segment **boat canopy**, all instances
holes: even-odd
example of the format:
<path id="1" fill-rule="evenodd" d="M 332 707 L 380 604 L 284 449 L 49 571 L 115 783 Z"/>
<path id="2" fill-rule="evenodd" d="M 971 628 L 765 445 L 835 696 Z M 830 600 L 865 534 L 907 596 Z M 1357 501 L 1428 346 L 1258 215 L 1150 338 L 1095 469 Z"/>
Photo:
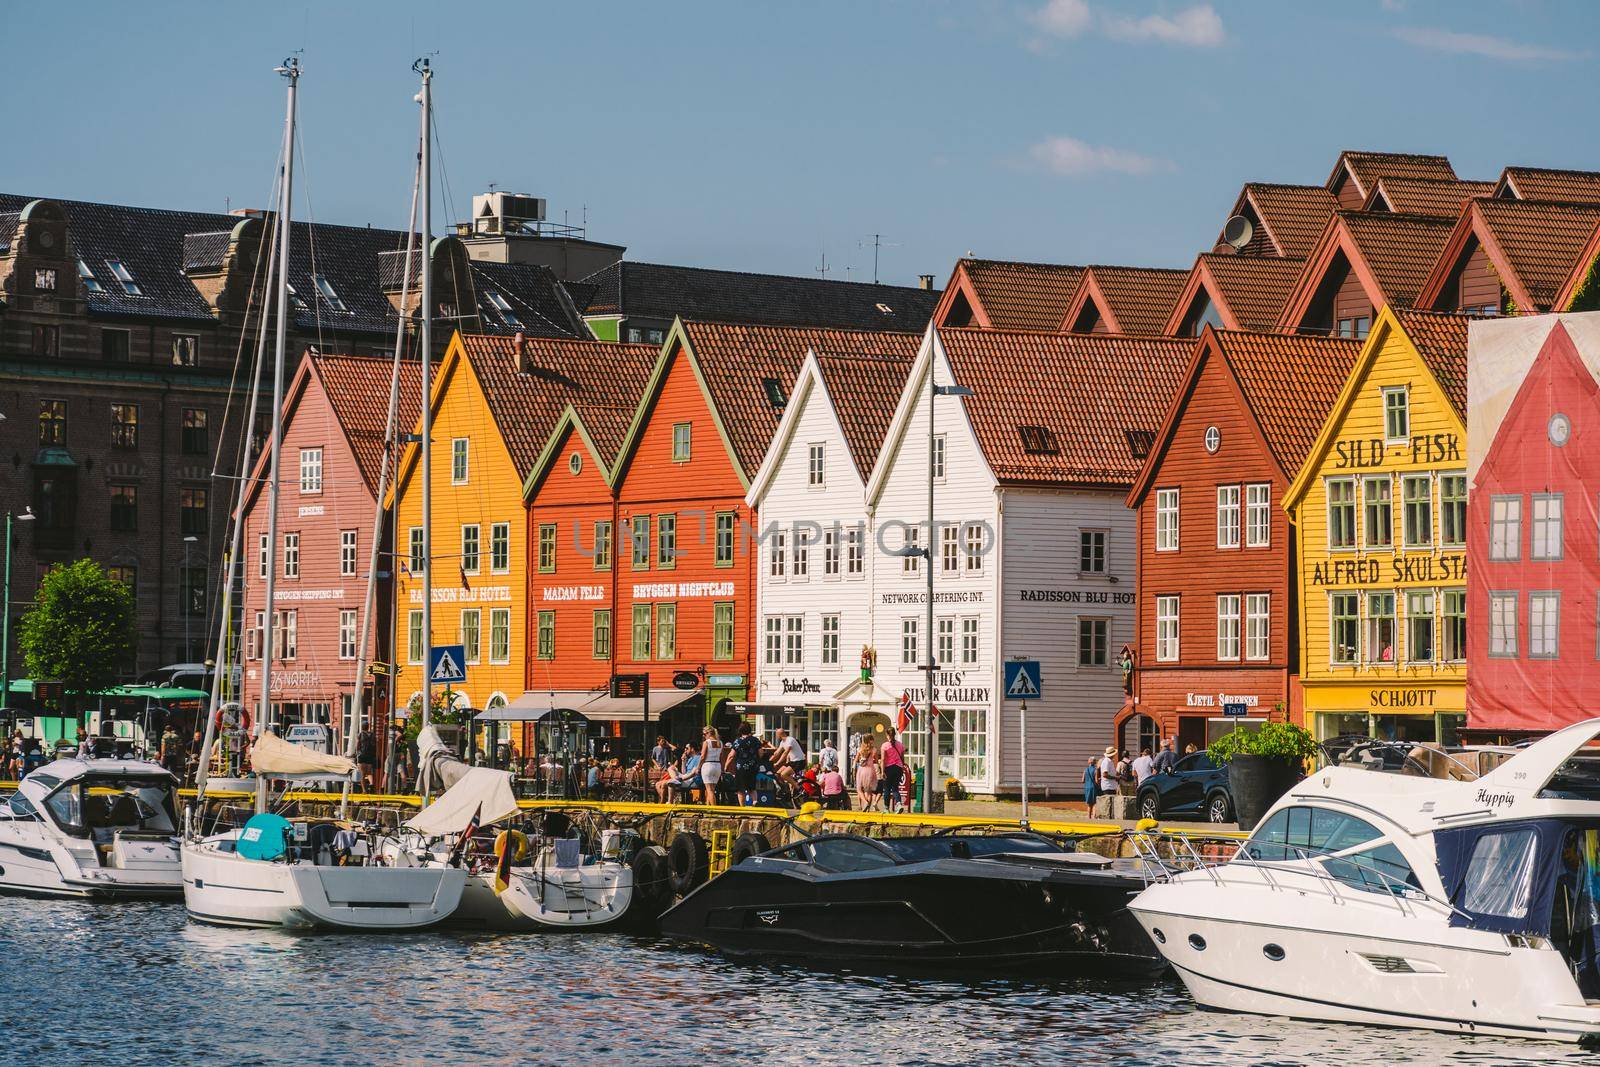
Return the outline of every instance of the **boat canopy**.
<path id="1" fill-rule="evenodd" d="M 1600 876 L 1600 822 L 1553 818 L 1539 818 L 1439 830 L 1434 836 L 1440 877 L 1456 911 L 1451 914 L 1450 924 L 1505 933 L 1563 938 L 1584 932 L 1592 938 L 1596 933 L 1595 882 Z"/>
<path id="2" fill-rule="evenodd" d="M 291 743 L 270 732 L 263 732 L 253 743 L 250 749 L 250 763 L 256 774 L 277 777 L 315 776 L 353 776 L 356 769 L 352 760 L 341 756 L 322 753 L 301 745 Z"/>
<path id="3" fill-rule="evenodd" d="M 485 827 L 518 813 L 519 809 L 512 789 L 510 773 L 486 767 L 476 767 L 470 769 L 453 785 L 436 800 L 404 824 L 429 837 L 437 837 L 462 832 L 477 812 L 479 825 Z"/>

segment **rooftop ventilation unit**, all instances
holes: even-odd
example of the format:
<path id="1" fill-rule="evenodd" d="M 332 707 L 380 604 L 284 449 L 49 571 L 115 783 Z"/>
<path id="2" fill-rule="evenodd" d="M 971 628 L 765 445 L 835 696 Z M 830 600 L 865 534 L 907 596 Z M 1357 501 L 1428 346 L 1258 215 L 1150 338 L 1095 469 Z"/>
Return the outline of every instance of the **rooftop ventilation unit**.
<path id="1" fill-rule="evenodd" d="M 517 233 L 525 230 L 536 231 L 546 217 L 547 199 L 530 195 L 495 191 L 473 196 L 473 231 L 479 233 Z"/>

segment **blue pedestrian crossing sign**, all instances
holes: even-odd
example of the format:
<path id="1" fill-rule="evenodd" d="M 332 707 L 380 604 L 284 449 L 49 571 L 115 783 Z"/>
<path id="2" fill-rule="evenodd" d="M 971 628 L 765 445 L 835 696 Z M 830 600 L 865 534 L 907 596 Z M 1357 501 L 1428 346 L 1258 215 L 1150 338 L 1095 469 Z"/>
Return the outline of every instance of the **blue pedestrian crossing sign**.
<path id="1" fill-rule="evenodd" d="M 1011 660 L 1004 663 L 1005 698 L 1009 700 L 1023 700 L 1039 698 L 1041 694 L 1041 675 L 1039 662 L 1034 660 Z"/>
<path id="2" fill-rule="evenodd" d="M 431 682 L 438 683 L 465 682 L 464 663 L 464 645 L 453 645 L 434 646 L 431 650 L 429 677 Z"/>

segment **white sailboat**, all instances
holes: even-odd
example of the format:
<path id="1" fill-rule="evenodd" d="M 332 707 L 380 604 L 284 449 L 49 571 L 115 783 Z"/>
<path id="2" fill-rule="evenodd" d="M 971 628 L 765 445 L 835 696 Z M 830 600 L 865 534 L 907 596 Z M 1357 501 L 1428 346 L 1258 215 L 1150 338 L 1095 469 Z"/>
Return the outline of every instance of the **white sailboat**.
<path id="1" fill-rule="evenodd" d="M 191 835 L 180 846 L 185 902 L 191 917 L 210 923 L 297 929 L 398 930 L 431 926 L 453 915 L 461 899 L 467 873 L 455 867 L 430 865 L 402 850 L 385 848 L 382 840 L 347 824 L 326 820 L 287 820 L 266 810 L 270 779 L 353 777 L 357 768 L 349 757 L 328 755 L 287 743 L 265 728 L 271 690 L 273 612 L 265 610 L 261 674 L 262 714 L 257 717 L 250 759 L 256 782 L 256 814 L 241 828 L 203 837 Z M 287 291 L 299 64 L 292 58 L 276 71 L 288 80 L 287 105 L 277 227 L 276 311 L 265 601 L 273 603 L 282 428 L 282 404 L 287 318 L 290 313 Z M 209 715 L 202 751 L 210 753 L 219 715 Z M 205 792 L 204 760 L 190 821 L 202 808 Z M 230 555 L 227 587 L 232 588 L 239 553 Z M 235 512 L 235 550 L 243 514 Z"/>

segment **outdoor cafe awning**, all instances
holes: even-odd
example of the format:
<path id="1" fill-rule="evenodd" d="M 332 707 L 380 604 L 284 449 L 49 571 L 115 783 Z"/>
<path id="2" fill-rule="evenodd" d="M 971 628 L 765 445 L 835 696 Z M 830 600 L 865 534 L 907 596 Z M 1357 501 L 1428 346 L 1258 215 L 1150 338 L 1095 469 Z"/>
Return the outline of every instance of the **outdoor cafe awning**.
<path id="1" fill-rule="evenodd" d="M 473 717 L 476 722 L 517 722 L 536 721 L 553 712 L 570 712 L 582 714 L 584 706 L 595 699 L 598 694 L 593 690 L 540 690 L 526 692 L 505 706 L 480 712 Z"/>
<path id="2" fill-rule="evenodd" d="M 643 701 L 638 698 L 623 698 L 602 694 L 580 709 L 585 716 L 593 720 L 616 721 L 641 721 L 644 712 Z M 649 692 L 649 702 L 648 711 L 651 719 L 655 719 L 665 712 L 702 694 L 703 690 L 698 688 L 689 690 L 651 688 Z"/>

